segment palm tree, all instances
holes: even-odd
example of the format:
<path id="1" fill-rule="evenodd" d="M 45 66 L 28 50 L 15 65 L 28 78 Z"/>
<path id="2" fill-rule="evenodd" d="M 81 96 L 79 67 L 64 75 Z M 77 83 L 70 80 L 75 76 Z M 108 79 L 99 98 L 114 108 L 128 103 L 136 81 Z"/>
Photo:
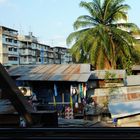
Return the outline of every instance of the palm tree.
<path id="1" fill-rule="evenodd" d="M 89 63 L 93 64 L 96 68 L 97 69 L 109 69 L 124 68 L 128 60 L 134 61 L 135 63 L 137 56 L 134 46 L 137 40 L 131 35 L 135 32 L 140 33 L 139 28 L 133 23 L 121 22 L 123 19 L 123 21 L 127 21 L 127 12 L 130 7 L 126 4 L 124 4 L 125 0 L 92 0 L 92 2 L 87 2 L 81 1 L 80 6 L 85 8 L 89 13 L 89 15 L 83 15 L 79 17 L 78 17 L 73 26 L 76 31 L 70 34 L 67 39 L 67 43 L 68 45 L 72 44 L 71 52 L 73 56 L 73 57 L 77 63 Z"/>

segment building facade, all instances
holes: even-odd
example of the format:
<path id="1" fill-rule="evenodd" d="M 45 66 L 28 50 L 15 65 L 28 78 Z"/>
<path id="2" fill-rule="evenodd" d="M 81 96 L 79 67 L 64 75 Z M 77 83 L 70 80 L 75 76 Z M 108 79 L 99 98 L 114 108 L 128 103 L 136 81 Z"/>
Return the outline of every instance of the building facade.
<path id="1" fill-rule="evenodd" d="M 72 56 L 69 51 L 69 49 L 62 47 L 53 47 L 54 53 L 55 64 L 67 64 L 72 63 Z"/>
<path id="2" fill-rule="evenodd" d="M 4 66 L 8 67 L 14 65 L 18 65 L 19 63 L 19 54 L 18 49 L 19 45 L 18 36 L 18 31 L 13 29 L 2 26 L 0 26 L 0 61 Z"/>
<path id="3" fill-rule="evenodd" d="M 27 64 L 52 64 L 54 61 L 54 54 L 50 46 L 43 44 L 39 43 L 36 37 L 34 37 L 32 33 L 29 33 L 29 35 L 21 35 L 18 37 L 19 41 L 19 53 L 20 59 L 18 60 L 20 60 L 19 64 L 23 65 L 25 64 L 29 65 Z"/>
<path id="4" fill-rule="evenodd" d="M 2 63 L 5 67 L 9 67 L 13 65 L 22 65 L 49 64 L 63 64 L 72 63 L 72 57 L 67 48 L 61 47 L 52 47 L 45 44 L 40 43 L 37 38 L 38 37 L 33 36 L 32 32 L 28 32 L 30 33 L 27 35 L 19 35 L 17 30 L 16 30 L 2 26 L 0 26 L 0 63 Z"/>

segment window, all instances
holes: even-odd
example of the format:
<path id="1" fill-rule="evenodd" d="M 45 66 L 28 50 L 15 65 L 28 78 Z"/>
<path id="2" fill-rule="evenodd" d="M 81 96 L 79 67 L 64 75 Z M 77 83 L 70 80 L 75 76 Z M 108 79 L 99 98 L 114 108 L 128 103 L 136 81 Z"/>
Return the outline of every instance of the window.
<path id="1" fill-rule="evenodd" d="M 6 42 L 12 43 L 12 39 L 8 38 L 6 38 Z"/>
<path id="2" fill-rule="evenodd" d="M 12 51 L 12 48 L 7 49 L 10 51 Z"/>
<path id="3" fill-rule="evenodd" d="M 14 43 L 17 43 L 17 40 L 14 40 Z"/>
<path id="4" fill-rule="evenodd" d="M 14 52 L 17 52 L 17 48 L 14 48 Z"/>
<path id="5" fill-rule="evenodd" d="M 17 61 L 19 59 L 16 57 L 9 57 L 8 60 L 11 61 Z"/>

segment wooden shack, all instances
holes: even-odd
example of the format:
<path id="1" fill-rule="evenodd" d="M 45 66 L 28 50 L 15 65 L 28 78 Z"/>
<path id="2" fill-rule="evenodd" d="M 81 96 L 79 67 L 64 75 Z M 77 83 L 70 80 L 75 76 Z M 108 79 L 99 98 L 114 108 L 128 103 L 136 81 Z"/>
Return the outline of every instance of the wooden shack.
<path id="1" fill-rule="evenodd" d="M 50 64 L 48 65 L 35 65 L 19 66 L 13 67 L 8 71 L 10 75 L 15 81 L 16 83 L 19 88 L 23 87 L 27 89 L 27 91 L 31 91 L 31 93 L 35 93 L 39 102 L 38 109 L 43 110 L 43 109 L 48 110 L 52 110 L 57 109 L 58 111 L 62 111 L 63 107 L 67 106 L 71 106 L 75 107 L 76 103 L 80 104 L 78 108 L 81 110 L 81 105 L 82 99 L 87 97 L 87 91 L 89 90 L 88 83 L 89 80 L 91 75 L 91 65 L 89 64 Z M 31 95 L 29 93 L 25 95 Z"/>

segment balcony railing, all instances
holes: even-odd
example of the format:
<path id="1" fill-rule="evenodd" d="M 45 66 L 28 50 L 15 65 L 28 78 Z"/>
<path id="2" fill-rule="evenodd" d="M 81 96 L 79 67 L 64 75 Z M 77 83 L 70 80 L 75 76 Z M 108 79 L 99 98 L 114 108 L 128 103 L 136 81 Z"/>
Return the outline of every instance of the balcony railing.
<path id="1" fill-rule="evenodd" d="M 17 37 L 18 33 L 6 31 L 4 31 L 3 34 L 10 36 Z"/>

